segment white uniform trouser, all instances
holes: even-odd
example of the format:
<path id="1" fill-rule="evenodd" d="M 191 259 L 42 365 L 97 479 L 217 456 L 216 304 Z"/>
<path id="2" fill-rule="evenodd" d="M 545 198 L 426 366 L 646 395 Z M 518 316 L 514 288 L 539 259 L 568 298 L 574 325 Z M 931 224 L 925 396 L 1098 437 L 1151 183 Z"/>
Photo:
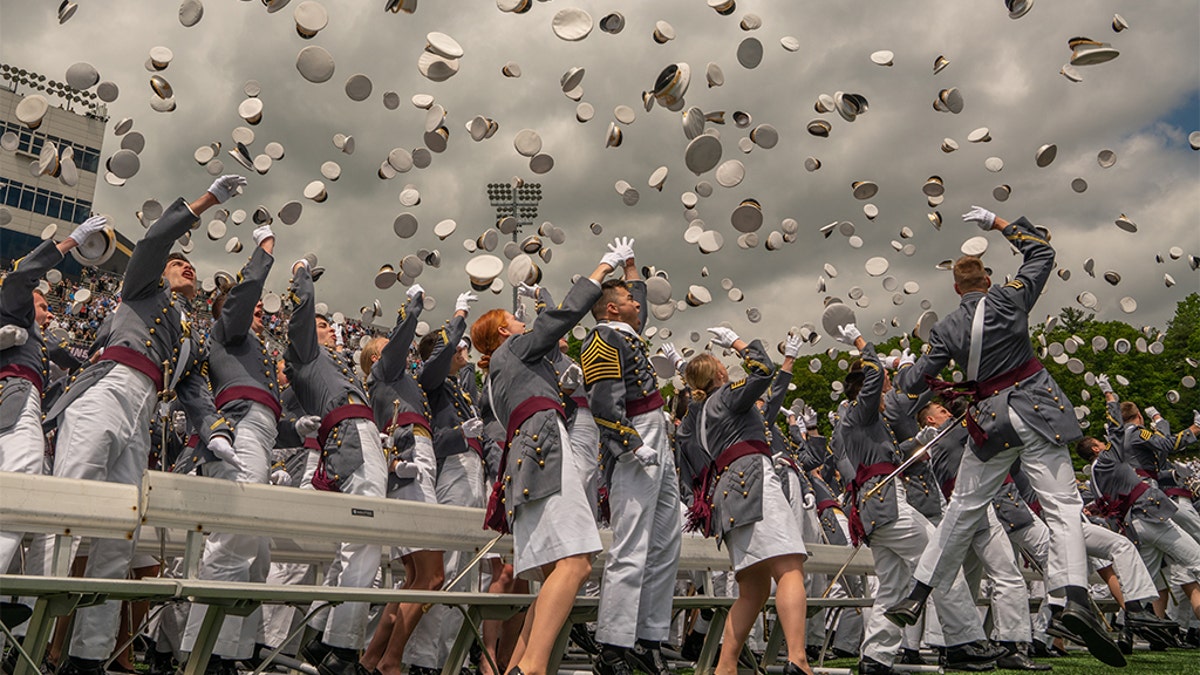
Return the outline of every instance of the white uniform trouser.
<path id="1" fill-rule="evenodd" d="M 1087 555 L 1112 561 L 1113 568 L 1118 577 L 1125 601 L 1149 601 L 1157 598 L 1157 591 L 1145 564 L 1132 542 L 1125 536 L 1088 521 L 1081 521 Z M 1051 535 L 1047 526 L 1040 520 L 1035 518 L 1031 526 L 1010 535 L 1011 539 L 1045 571 L 1047 565 L 1051 543 Z"/>
<path id="2" fill-rule="evenodd" d="M 1029 593 L 1014 554 L 1012 545 L 994 510 L 988 510 L 987 524 L 976 531 L 964 571 L 973 595 L 977 596 L 980 583 L 984 577 L 992 582 L 991 609 L 993 620 L 992 640 L 1006 642 L 1029 642 L 1031 638 L 1029 611 Z"/>
<path id="3" fill-rule="evenodd" d="M 1191 500 L 1182 496 L 1176 496 L 1172 499 L 1178 508 L 1171 520 L 1181 529 L 1195 540 L 1200 541 L 1200 514 L 1198 514 Z"/>
<path id="4" fill-rule="evenodd" d="M 911 584 L 914 562 L 930 543 L 935 531 L 934 525 L 907 503 L 901 483 L 895 483 L 897 490 L 898 519 L 872 531 L 869 536 L 879 587 L 866 621 L 861 655 L 891 666 L 901 642 L 901 629 L 884 616 L 884 610 L 902 598 Z M 960 570 L 947 583 L 945 592 L 936 587 L 933 593 L 938 606 L 945 640 L 951 646 L 983 639 L 984 635 L 973 599 Z"/>
<path id="5" fill-rule="evenodd" d="M 372 422 L 364 419 L 353 419 L 342 423 L 355 425 L 360 439 L 363 464 L 350 475 L 341 480 L 340 491 L 345 494 L 384 498 L 387 470 L 378 430 Z M 343 542 L 339 544 L 331 570 L 337 569 L 336 587 L 368 588 L 372 586 L 379 568 L 382 553 L 380 545 Z M 362 649 L 364 641 L 369 603 L 346 602 L 329 609 L 324 625 L 323 643 L 336 648 Z M 319 624 L 309 623 L 315 628 L 320 628 Z"/>
<path id="6" fill-rule="evenodd" d="M 1088 587 L 1085 547 L 1080 518 L 1082 504 L 1075 482 L 1075 475 L 1067 448 L 1049 442 L 1031 430 L 1014 410 L 1008 408 L 1010 421 L 1023 445 L 1002 450 L 985 463 L 969 450 L 964 453 L 957 475 L 956 487 L 929 547 L 921 557 L 914 576 L 917 580 L 934 587 L 943 586 L 960 568 L 976 528 L 991 507 L 991 502 L 1015 461 L 1020 458 L 1024 472 L 1038 495 L 1051 536 L 1051 544 L 1045 572 L 1050 591 L 1069 586 Z"/>
<path id="7" fill-rule="evenodd" d="M 41 425 L 41 399 L 37 388 L 30 385 L 26 399 L 17 421 L 12 428 L 0 435 L 0 471 L 36 475 L 43 474 L 45 438 Z M 20 548 L 24 532 L 2 530 L 0 534 L 0 570 L 7 570 Z M 24 382 L 15 378 L 6 378 L 3 382 Z"/>
<path id="8" fill-rule="evenodd" d="M 1200 544 L 1180 528 L 1173 520 L 1151 521 L 1136 517 L 1131 523 L 1139 540 L 1138 550 L 1152 578 L 1157 577 L 1165 558 L 1169 558 L 1170 565 L 1179 565 L 1194 579 L 1200 578 Z"/>
<path id="9" fill-rule="evenodd" d="M 270 452 L 274 445 L 277 432 L 277 422 L 273 411 L 261 403 L 251 402 L 247 413 L 236 425 L 234 451 L 245 469 L 239 471 L 222 460 L 206 464 L 202 467 L 204 476 L 242 483 L 269 484 Z M 251 535 L 214 532 L 208 535 L 200 562 L 199 579 L 240 582 L 264 582 L 269 572 L 269 545 L 265 538 Z M 212 653 L 223 658 L 239 659 L 252 657 L 261 614 L 257 611 L 245 617 L 226 615 Z M 208 605 L 194 603 L 191 608 L 187 627 L 182 642 L 183 650 L 190 652 L 193 647 Z"/>
<path id="10" fill-rule="evenodd" d="M 598 458 L 600 446 L 600 431 L 589 408 L 579 407 L 573 417 L 569 428 L 570 450 L 575 458 L 575 463 L 583 480 L 586 497 L 594 517 L 598 518 Z"/>
<path id="11" fill-rule="evenodd" d="M 633 457 L 615 462 L 609 488 L 609 498 L 613 539 L 607 554 L 601 588 L 596 639 L 601 643 L 631 648 L 637 639 L 663 641 L 669 637 L 673 591 L 681 545 L 682 525 L 679 507 L 680 497 L 673 452 L 667 432 L 666 419 L 659 409 L 631 418 L 631 424 L 647 447 L 656 450 L 659 461 L 657 466 L 644 466 Z"/>
<path id="12" fill-rule="evenodd" d="M 53 475 L 60 477 L 94 480 L 139 486 L 148 463 L 150 421 L 155 408 L 156 391 L 149 377 L 122 364 L 117 364 L 68 406 L 60 418 Z M 69 655 L 92 660 L 108 659 L 115 646 L 120 601 L 110 601 L 103 604 L 77 609 Z M 92 539 L 85 576 L 91 578 L 123 579 L 127 576 L 137 539 L 137 532 L 130 539 Z"/>
<path id="13" fill-rule="evenodd" d="M 271 648 L 278 648 L 292 631 L 297 628 L 303 616 L 296 608 L 289 605 L 271 604 L 262 606 L 262 636 L 259 641 Z M 266 582 L 271 585 L 287 585 L 310 584 L 315 583 L 315 570 L 313 565 L 298 563 L 271 563 Z M 298 634 L 284 646 L 283 653 L 296 655 L 302 635 Z"/>
<path id="14" fill-rule="evenodd" d="M 402 660 L 406 664 L 438 669 L 444 664 L 462 623 L 462 613 L 455 608 L 444 605 L 433 605 L 420 620 L 408 641 Z M 437 502 L 442 504 L 480 508 L 484 507 L 484 462 L 473 449 L 443 459 L 436 480 Z M 473 557 L 471 553 L 459 550 L 447 550 L 444 554 L 445 579 L 447 583 L 459 575 L 467 562 Z M 456 586 L 445 589 L 452 591 L 471 591 L 471 575 L 467 574 Z"/>

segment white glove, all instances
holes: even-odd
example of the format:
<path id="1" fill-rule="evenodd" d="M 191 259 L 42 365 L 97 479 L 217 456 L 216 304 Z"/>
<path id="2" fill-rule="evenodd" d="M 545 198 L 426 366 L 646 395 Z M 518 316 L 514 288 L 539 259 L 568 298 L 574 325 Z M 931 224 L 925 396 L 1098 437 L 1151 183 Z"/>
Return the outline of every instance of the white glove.
<path id="1" fill-rule="evenodd" d="M 14 325 L 6 325 L 0 328 L 0 349 L 7 349 L 11 347 L 24 345 L 28 338 L 28 332 L 25 328 Z"/>
<path id="2" fill-rule="evenodd" d="M 343 324 L 335 323 L 333 326 L 335 337 L 335 342 L 338 347 L 344 347 L 344 329 Z"/>
<path id="3" fill-rule="evenodd" d="M 814 510 L 816 507 L 816 502 L 815 495 L 811 492 L 805 492 L 803 495 L 802 501 L 804 509 L 809 510 Z"/>
<path id="4" fill-rule="evenodd" d="M 807 404 L 803 410 L 802 419 L 807 429 L 815 429 L 818 421 L 816 410 Z"/>
<path id="5" fill-rule="evenodd" d="M 783 453 L 779 453 L 774 456 L 773 466 L 777 469 L 784 469 L 790 467 L 791 465 L 787 457 Z"/>
<path id="6" fill-rule="evenodd" d="M 1101 392 L 1105 394 L 1113 393 L 1113 389 L 1107 374 L 1101 374 L 1096 377 L 1097 385 Z"/>
<path id="7" fill-rule="evenodd" d="M 470 304 L 479 300 L 477 295 L 469 291 L 461 293 L 457 298 L 455 305 L 455 311 L 469 312 Z"/>
<path id="8" fill-rule="evenodd" d="M 270 475 L 269 481 L 273 485 L 288 487 L 293 483 L 290 475 L 285 469 L 275 469 Z"/>
<path id="9" fill-rule="evenodd" d="M 915 438 L 919 444 L 923 445 L 927 444 L 938 434 L 938 428 L 931 426 L 925 426 L 918 431 Z"/>
<path id="10" fill-rule="evenodd" d="M 839 341 L 851 346 L 855 345 L 857 339 L 861 337 L 861 333 L 854 323 L 849 323 L 839 328 L 839 335 L 836 339 Z"/>
<path id="11" fill-rule="evenodd" d="M 916 361 L 914 354 L 907 348 L 905 348 L 900 356 L 897 364 L 897 368 L 907 365 L 913 365 Z"/>
<path id="12" fill-rule="evenodd" d="M 583 383 L 583 374 L 580 366 L 573 362 L 560 374 L 559 384 L 562 389 L 569 392 L 573 392 L 579 389 Z"/>
<path id="13" fill-rule="evenodd" d="M 673 369 L 681 374 L 686 364 L 684 359 L 673 344 L 668 342 L 661 345 L 661 350 L 664 356 L 671 362 Z"/>
<path id="14" fill-rule="evenodd" d="M 731 348 L 734 343 L 740 339 L 736 332 L 729 328 L 718 326 L 708 328 L 707 331 L 713 335 L 712 342 L 716 345 L 723 348 Z"/>
<path id="15" fill-rule="evenodd" d="M 805 421 L 796 417 L 792 417 L 790 423 L 796 425 L 799 435 L 804 435 L 807 431 L 807 426 Z"/>
<path id="16" fill-rule="evenodd" d="M 973 222 L 981 229 L 985 231 L 992 229 L 996 218 L 996 214 L 988 210 L 978 206 L 972 205 L 971 210 L 962 216 L 963 222 Z"/>
<path id="17" fill-rule="evenodd" d="M 787 358 L 796 358 L 799 354 L 800 348 L 803 343 L 803 341 L 798 334 L 796 335 L 789 334 L 785 341 L 783 355 Z"/>
<path id="18" fill-rule="evenodd" d="M 246 468 L 237 455 L 232 445 L 227 439 L 222 436 L 214 436 L 208 443 L 208 447 L 217 458 L 225 462 L 238 472 L 244 472 Z"/>
<path id="19" fill-rule="evenodd" d="M 405 461 L 397 461 L 393 471 L 398 478 L 405 479 L 409 479 L 416 478 L 418 474 L 418 466 L 413 462 Z"/>
<path id="20" fill-rule="evenodd" d="M 1193 410 L 1194 417 L 1193 418 L 1193 426 L 1200 426 L 1200 411 Z"/>
<path id="21" fill-rule="evenodd" d="M 835 411 L 830 411 L 827 413 L 827 417 L 830 423 L 833 427 L 836 427 L 838 423 L 837 415 Z"/>
<path id="22" fill-rule="evenodd" d="M 528 314 L 528 310 L 526 304 L 522 302 L 518 302 L 513 313 L 515 319 L 520 322 L 525 323 Z"/>
<path id="23" fill-rule="evenodd" d="M 413 283 L 406 291 L 406 298 L 413 299 L 419 295 L 423 295 L 424 291 L 423 287 L 419 284 Z"/>
<path id="24" fill-rule="evenodd" d="M 262 225 L 253 230 L 252 235 L 254 242 L 257 246 L 261 245 L 265 240 L 274 238 L 275 237 L 274 233 L 269 225 Z"/>
<path id="25" fill-rule="evenodd" d="M 531 285 L 522 282 L 518 285 L 517 290 L 518 295 L 522 297 L 526 297 L 537 300 L 536 299 L 541 286 L 535 284 Z"/>
<path id="26" fill-rule="evenodd" d="M 631 238 L 617 237 L 613 243 L 608 245 L 608 253 L 603 256 L 601 263 L 609 265 L 615 269 L 621 266 L 628 260 L 634 257 L 633 242 L 635 241 Z"/>
<path id="27" fill-rule="evenodd" d="M 648 446 L 643 445 L 633 452 L 626 452 L 620 456 L 620 461 L 628 462 L 636 460 L 644 467 L 657 466 L 659 462 L 656 452 Z"/>
<path id="28" fill-rule="evenodd" d="M 219 203 L 223 203 L 236 194 L 237 188 L 247 184 L 246 178 L 239 175 L 232 174 L 220 176 L 215 180 L 207 191 L 216 198 Z"/>
<path id="29" fill-rule="evenodd" d="M 104 229 L 108 219 L 104 216 L 97 215 L 89 218 L 79 225 L 74 230 L 68 237 L 74 241 L 76 245 L 82 245 L 85 240 L 93 234 Z"/>
<path id="30" fill-rule="evenodd" d="M 483 421 L 478 417 L 473 417 L 464 421 L 461 426 L 464 434 L 467 438 L 473 438 L 477 439 L 482 437 L 484 426 Z"/>
<path id="31" fill-rule="evenodd" d="M 1148 421 L 1153 421 L 1155 417 L 1159 417 L 1161 416 L 1158 410 L 1152 406 L 1148 406 L 1144 409 L 1145 415 L 1145 419 Z"/>
<path id="32" fill-rule="evenodd" d="M 186 433 L 187 429 L 187 421 L 186 414 L 181 410 L 174 412 L 172 416 L 172 428 L 175 433 L 182 435 Z"/>
<path id="33" fill-rule="evenodd" d="M 314 415 L 309 415 L 298 418 L 294 425 L 297 434 L 303 437 L 307 437 L 316 433 L 320 426 L 321 422 L 321 417 Z"/>

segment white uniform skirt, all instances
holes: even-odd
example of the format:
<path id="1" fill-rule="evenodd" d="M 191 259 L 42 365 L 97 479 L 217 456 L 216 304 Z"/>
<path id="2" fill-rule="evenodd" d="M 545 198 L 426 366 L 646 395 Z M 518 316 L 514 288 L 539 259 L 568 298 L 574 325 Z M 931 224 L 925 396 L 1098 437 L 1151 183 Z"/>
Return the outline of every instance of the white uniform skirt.
<path id="1" fill-rule="evenodd" d="M 739 572 L 757 563 L 773 558 L 786 555 L 807 555 L 800 527 L 791 506 L 784 496 L 779 476 L 774 471 L 772 458 L 762 455 L 761 460 L 764 478 L 762 488 L 762 520 L 735 527 L 727 535 L 724 543 L 728 551 L 735 572 Z"/>
<path id="2" fill-rule="evenodd" d="M 514 572 L 519 578 L 541 580 L 541 566 L 573 555 L 598 553 L 602 548 L 596 524 L 586 496 L 584 477 L 576 463 L 566 428 L 559 419 L 558 428 L 561 440 L 561 490 L 557 493 L 516 507 L 512 527 L 514 546 Z"/>
<path id="3" fill-rule="evenodd" d="M 413 461 L 418 467 L 418 476 L 407 484 L 387 494 L 387 498 L 434 504 L 438 503 L 436 492 L 436 482 L 437 462 L 432 442 L 429 437 L 421 434 L 414 434 L 414 444 Z M 397 546 L 392 548 L 392 559 L 398 559 L 413 553 L 430 549 Z"/>

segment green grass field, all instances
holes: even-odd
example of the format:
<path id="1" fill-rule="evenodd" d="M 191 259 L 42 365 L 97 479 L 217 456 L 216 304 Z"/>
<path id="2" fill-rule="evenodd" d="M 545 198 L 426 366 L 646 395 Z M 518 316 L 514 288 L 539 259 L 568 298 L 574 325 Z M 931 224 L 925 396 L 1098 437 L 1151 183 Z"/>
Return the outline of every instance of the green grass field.
<path id="1" fill-rule="evenodd" d="M 1128 657 L 1129 663 L 1124 669 L 1116 669 L 1105 666 L 1081 650 L 1072 650 L 1071 655 L 1067 657 L 1037 660 L 1054 666 L 1049 675 L 1099 675 L 1103 673 L 1120 673 L 1124 675 L 1200 675 L 1200 650 L 1186 650 L 1175 649 L 1165 652 L 1154 652 L 1139 650 Z M 826 660 L 825 665 L 829 667 L 853 668 L 858 664 L 852 659 Z M 988 671 L 997 675 L 1006 675 L 1020 673 L 1025 671 L 1001 670 Z"/>

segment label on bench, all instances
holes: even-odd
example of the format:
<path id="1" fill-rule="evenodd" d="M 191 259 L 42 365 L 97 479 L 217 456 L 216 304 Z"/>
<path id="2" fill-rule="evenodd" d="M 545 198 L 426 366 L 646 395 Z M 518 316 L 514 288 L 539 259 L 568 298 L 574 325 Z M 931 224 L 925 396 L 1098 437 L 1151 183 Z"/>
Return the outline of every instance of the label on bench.
<path id="1" fill-rule="evenodd" d="M 374 514 L 373 510 L 368 509 L 352 508 L 351 514 L 355 516 L 369 517 L 373 518 Z"/>

